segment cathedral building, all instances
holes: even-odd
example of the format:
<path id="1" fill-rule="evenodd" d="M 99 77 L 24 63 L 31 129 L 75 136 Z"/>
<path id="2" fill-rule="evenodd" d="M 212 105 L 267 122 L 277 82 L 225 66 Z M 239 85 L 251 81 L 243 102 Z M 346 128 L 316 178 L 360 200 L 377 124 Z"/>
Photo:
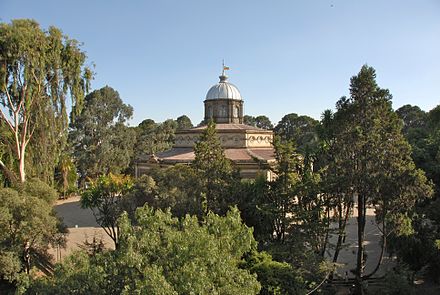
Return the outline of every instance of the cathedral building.
<path id="1" fill-rule="evenodd" d="M 242 177 L 248 179 L 255 178 L 258 174 L 262 174 L 269 180 L 274 177 L 269 167 L 275 163 L 274 149 L 272 145 L 273 139 L 273 131 L 266 130 L 243 124 L 243 108 L 244 102 L 240 93 L 237 87 L 228 81 L 228 78 L 223 70 L 219 83 L 211 87 L 207 93 L 204 102 L 204 123 L 212 119 L 216 124 L 216 131 L 218 135 L 226 157 L 232 161 L 234 165 L 238 168 Z M 165 167 L 177 164 L 189 164 L 195 159 L 194 150 L 194 146 L 207 126 L 202 126 L 176 132 L 174 146 L 169 150 L 152 155 L 148 155 L 142 160 L 137 162 L 135 168 L 136 177 L 138 177 L 153 167 Z"/>

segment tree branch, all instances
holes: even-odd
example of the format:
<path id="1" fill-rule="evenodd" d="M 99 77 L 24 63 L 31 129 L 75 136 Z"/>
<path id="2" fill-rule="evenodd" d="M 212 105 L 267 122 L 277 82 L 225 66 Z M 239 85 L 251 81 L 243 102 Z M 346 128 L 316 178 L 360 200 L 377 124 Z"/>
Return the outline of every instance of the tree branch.
<path id="1" fill-rule="evenodd" d="M 8 101 L 9 104 L 11 108 L 14 113 L 16 112 L 16 108 L 14 106 L 12 102 L 11 96 L 10 96 L 6 83 L 4 88 L 5 90 L 5 91 Z"/>
<path id="2" fill-rule="evenodd" d="M 3 171 L 7 179 L 12 183 L 13 183 L 17 182 L 17 178 L 14 172 L 9 169 L 4 163 L 1 159 L 0 161 L 0 167 Z"/>
<path id="3" fill-rule="evenodd" d="M 15 129 L 11 122 L 7 119 L 2 109 L 0 107 L 0 115 L 7 124 L 8 126 L 11 130 L 11 131 L 15 133 Z"/>

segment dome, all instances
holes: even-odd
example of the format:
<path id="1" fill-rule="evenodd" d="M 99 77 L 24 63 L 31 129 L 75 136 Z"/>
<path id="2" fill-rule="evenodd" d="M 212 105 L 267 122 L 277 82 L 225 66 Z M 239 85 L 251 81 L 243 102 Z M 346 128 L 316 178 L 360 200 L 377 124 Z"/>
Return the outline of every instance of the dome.
<path id="1" fill-rule="evenodd" d="M 221 99 L 242 100 L 241 94 L 236 86 L 228 82 L 227 80 L 228 76 L 222 75 L 218 78 L 220 78 L 220 82 L 210 88 L 206 96 L 206 100 Z"/>

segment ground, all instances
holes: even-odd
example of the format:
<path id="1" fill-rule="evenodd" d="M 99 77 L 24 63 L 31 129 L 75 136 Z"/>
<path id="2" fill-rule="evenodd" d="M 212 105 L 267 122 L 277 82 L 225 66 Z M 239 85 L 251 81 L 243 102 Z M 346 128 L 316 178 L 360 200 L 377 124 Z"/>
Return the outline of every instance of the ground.
<path id="1" fill-rule="evenodd" d="M 87 239 L 90 243 L 95 236 L 98 240 L 102 239 L 106 248 L 113 248 L 114 244 L 111 239 L 97 223 L 90 209 L 82 209 L 79 202 L 80 196 L 75 196 L 64 200 L 58 200 L 56 203 L 54 208 L 58 216 L 62 218 L 64 223 L 68 228 L 69 233 L 67 235 L 67 247 L 64 249 L 51 249 L 50 253 L 59 260 L 59 257 L 63 258 L 74 250 L 79 248 L 79 245 L 83 245 Z"/>

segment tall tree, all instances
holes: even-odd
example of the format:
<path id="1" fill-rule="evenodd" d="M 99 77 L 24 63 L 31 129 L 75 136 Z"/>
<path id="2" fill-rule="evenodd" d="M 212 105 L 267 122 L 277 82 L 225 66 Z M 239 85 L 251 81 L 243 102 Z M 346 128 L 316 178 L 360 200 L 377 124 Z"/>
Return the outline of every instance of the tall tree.
<path id="1" fill-rule="evenodd" d="M 356 272 L 356 294 L 363 294 L 362 282 L 364 278 L 365 257 L 365 230 L 367 206 L 373 204 L 377 205 L 379 222 L 382 222 L 383 239 L 387 237 L 387 232 L 391 230 L 392 223 L 387 223 L 387 218 L 404 214 L 414 205 L 418 198 L 423 198 L 430 195 L 430 188 L 423 174 L 415 168 L 410 155 L 410 149 L 401 132 L 401 122 L 391 107 L 391 95 L 388 90 L 379 88 L 375 80 L 376 76 L 374 69 L 365 65 L 361 69 L 358 75 L 351 77 L 349 98 L 342 97 L 337 103 L 336 118 L 341 117 L 335 137 L 339 150 L 336 163 L 345 169 L 340 174 L 349 184 L 348 191 L 344 193 L 356 199 L 357 223 L 358 223 L 357 236 L 358 247 Z"/>
<path id="2" fill-rule="evenodd" d="M 18 170 L 18 179 L 23 183 L 26 179 L 26 156 L 27 148 L 42 130 L 48 134 L 43 146 L 34 145 L 35 151 L 42 148 L 62 145 L 67 126 L 67 113 L 66 100 L 70 98 L 76 113 L 80 112 L 84 99 L 84 93 L 88 87 L 88 82 L 91 78 L 91 73 L 84 65 L 86 57 L 84 52 L 80 50 L 79 42 L 64 36 L 60 30 L 52 26 L 47 31 L 43 31 L 37 22 L 30 20 L 13 20 L 10 24 L 2 23 L 0 29 L 0 121 L 4 122 L 13 138 L 10 143 L 11 149 L 14 153 L 14 166 L 7 165 L 0 158 L 0 167 L 8 178 Z M 52 173 L 56 163 L 56 157 L 51 157 Z M 53 149 L 46 153 L 59 153 L 61 149 Z"/>
<path id="3" fill-rule="evenodd" d="M 238 173 L 234 174 L 230 160 L 226 158 L 215 128 L 215 123 L 210 121 L 194 148 L 195 159 L 192 165 L 198 175 L 201 182 L 202 192 L 202 200 L 205 215 L 210 211 L 224 213 L 230 204 L 227 199 L 235 181 L 239 178 Z"/>
<path id="4" fill-rule="evenodd" d="M 128 167 L 133 151 L 133 146 L 135 143 L 135 131 L 125 125 L 125 124 L 132 115 L 133 110 L 131 106 L 124 104 L 116 91 L 110 87 L 106 86 L 87 95 L 85 99 L 85 104 L 83 109 L 71 126 L 69 137 L 71 143 L 74 151 L 74 156 L 80 177 L 82 183 L 87 177 L 94 178 L 101 174 L 114 173 L 119 173 L 123 170 Z"/>

